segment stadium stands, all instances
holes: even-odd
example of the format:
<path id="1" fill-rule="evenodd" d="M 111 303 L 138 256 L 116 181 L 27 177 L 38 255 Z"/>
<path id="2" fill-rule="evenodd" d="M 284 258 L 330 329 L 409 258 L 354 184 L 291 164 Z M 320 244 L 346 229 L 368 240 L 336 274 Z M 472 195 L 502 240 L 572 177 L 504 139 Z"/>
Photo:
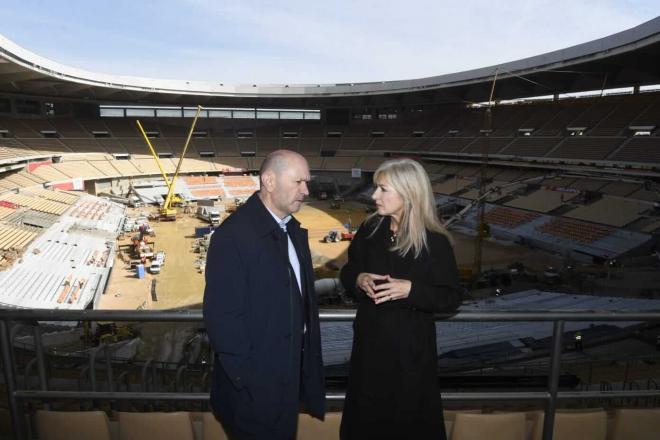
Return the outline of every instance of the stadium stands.
<path id="1" fill-rule="evenodd" d="M 642 440 L 652 440 L 656 439 L 660 430 L 660 409 L 620 409 L 616 410 L 614 416 L 610 433 L 610 440 L 625 440 L 629 439 Z"/>
<path id="2" fill-rule="evenodd" d="M 637 136 L 629 139 L 629 141 L 624 144 L 622 148 L 616 151 L 613 156 L 608 159 L 624 162 L 652 162 L 656 163 L 660 162 L 660 137 L 653 136 L 645 137 Z"/>
<path id="3" fill-rule="evenodd" d="M 325 421 L 320 421 L 305 414 L 299 415 L 297 438 L 301 440 L 305 439 L 314 440 L 333 440 L 339 438 L 339 429 L 341 421 L 341 413 L 335 412 L 328 412 L 325 416 Z"/>
<path id="4" fill-rule="evenodd" d="M 595 137 L 575 136 L 566 138 L 553 149 L 546 154 L 546 157 L 551 157 L 572 159 L 595 160 L 605 160 L 612 151 L 626 139 L 619 137 Z"/>
<path id="5" fill-rule="evenodd" d="M 565 440 L 606 440 L 607 432 L 607 413 L 602 409 L 594 409 L 592 410 L 583 410 L 572 412 L 560 411 L 555 414 L 553 438 Z M 544 416 L 542 412 L 537 412 L 534 416 L 533 426 L 531 440 L 542 440 L 542 436 Z"/>
<path id="6" fill-rule="evenodd" d="M 13 193 L 2 195 L 6 203 L 18 207 L 0 222 L 0 249 L 4 250 L 2 258 L 12 264 L 0 272 L 0 304 L 13 307 L 84 308 L 94 299 L 97 292 L 103 290 L 114 256 L 114 242 L 125 208 L 109 201 L 91 196 L 35 188 L 31 188 L 18 194 Z M 19 226 L 28 218 L 40 227 Z"/>
<path id="7" fill-rule="evenodd" d="M 150 412 L 146 413 L 120 412 L 110 419 L 104 411 L 60 411 L 38 410 L 34 416 L 37 433 L 40 440 L 57 440 L 74 438 L 107 440 L 118 439 L 150 438 L 149 434 L 158 435 L 158 438 L 182 438 L 204 440 L 224 440 L 228 438 L 220 424 L 210 412 Z M 565 440 L 655 440 L 660 429 L 659 408 L 644 408 L 640 409 L 622 408 L 606 411 L 601 408 L 583 408 L 574 410 L 560 409 L 555 413 L 554 438 Z M 499 439 L 541 440 L 544 418 L 543 411 L 494 411 L 490 409 L 478 409 L 444 410 L 444 421 L 448 440 Z M 304 414 L 299 414 L 297 438 L 301 440 L 327 440 L 339 438 L 341 412 L 328 412 L 323 422 Z"/>
<path id="8" fill-rule="evenodd" d="M 39 410 L 36 414 L 36 428 L 39 440 L 57 440 L 82 439 L 111 440 L 110 423 L 106 413 L 102 411 L 49 411 Z"/>
<path id="9" fill-rule="evenodd" d="M 556 191 L 547 189 L 539 189 L 527 195 L 519 197 L 504 204 L 507 206 L 531 210 L 543 213 L 548 213 L 556 209 L 577 196 L 577 192 Z"/>
<path id="10" fill-rule="evenodd" d="M 456 177 L 447 179 L 443 182 L 439 183 L 433 183 L 432 188 L 434 193 L 447 194 L 453 194 L 474 184 L 476 179 L 461 178 L 456 176 Z"/>
<path id="11" fill-rule="evenodd" d="M 555 218 L 555 219 L 536 227 L 537 231 L 578 242 L 590 244 L 597 241 L 612 234 L 613 229 L 605 226 L 585 223 L 562 218 Z"/>
<path id="12" fill-rule="evenodd" d="M 390 151 L 428 152 L 462 156 L 480 155 L 483 146 L 488 144 L 489 155 L 578 161 L 609 160 L 641 164 L 660 163 L 656 136 L 633 136 L 627 126 L 640 123 L 658 124 L 652 120 L 660 105 L 657 94 L 647 93 L 631 96 L 614 96 L 533 104 L 504 105 L 493 108 L 493 128 L 490 137 L 480 132 L 484 119 L 484 110 L 445 105 L 433 111 L 407 115 L 400 120 L 353 121 L 345 125 L 324 127 L 318 122 L 296 122 L 273 125 L 272 121 L 207 119 L 201 126 L 205 136 L 193 139 L 187 158 L 200 160 L 201 153 L 230 158 L 233 163 L 244 153 L 261 157 L 277 148 L 293 148 L 310 157 L 319 157 L 322 150 L 335 152 L 337 157 L 319 162 L 316 169 L 338 170 L 350 165 L 351 159 L 338 158 L 349 152 L 356 152 L 367 157 Z M 0 160 L 17 160 L 42 155 L 65 155 L 77 152 L 133 155 L 138 169 L 150 173 L 152 166 L 140 163 L 139 155 L 150 158 L 148 150 L 130 118 L 76 119 L 59 118 L 39 119 L 14 119 L 0 117 L 0 129 L 7 130 L 9 136 L 0 138 Z M 176 118 L 144 118 L 143 124 L 158 135 L 151 138 L 158 152 L 177 154 L 181 151 L 189 120 Z M 43 170 L 44 177 L 52 181 L 63 177 Z M 91 132 L 107 132 L 109 137 L 92 137 Z M 570 136 L 569 130 L 583 130 L 582 135 Z M 194 171 L 202 171 L 207 165 L 194 165 Z M 44 132 L 55 132 L 58 137 L 45 137 Z M 295 137 L 283 137 L 288 129 Z M 339 137 L 329 137 L 326 133 L 339 133 Z M 423 135 L 413 137 L 413 130 Z M 528 130 L 525 136 L 518 130 Z M 374 131 L 381 135 L 371 136 Z"/>
<path id="13" fill-rule="evenodd" d="M 560 142 L 561 138 L 557 137 L 538 137 L 527 136 L 523 137 L 517 137 L 507 146 L 500 151 L 500 154 L 525 157 L 543 157 L 556 145 Z"/>
<path id="14" fill-rule="evenodd" d="M 485 215 L 485 221 L 489 224 L 495 224 L 509 228 L 514 228 L 528 222 L 534 220 L 539 217 L 538 213 L 510 209 L 502 207 L 496 207 L 489 210 Z"/>
<path id="15" fill-rule="evenodd" d="M 473 440 L 487 438 L 493 440 L 525 440 L 526 436 L 526 421 L 525 413 L 519 412 L 520 413 L 497 414 L 478 414 L 460 413 L 456 414 L 451 433 L 451 440 Z"/>
<path id="16" fill-rule="evenodd" d="M 584 220 L 591 222 L 600 223 L 618 227 L 623 227 L 640 218 L 642 213 L 652 208 L 652 204 L 636 200 L 610 196 L 603 196 L 601 199 L 588 205 L 581 206 L 564 214 L 567 217 Z"/>
<path id="17" fill-rule="evenodd" d="M 147 438 L 156 438 L 164 440 L 194 440 L 193 426 L 190 413 L 184 412 L 160 413 L 139 413 L 119 412 L 119 440 L 141 440 Z"/>

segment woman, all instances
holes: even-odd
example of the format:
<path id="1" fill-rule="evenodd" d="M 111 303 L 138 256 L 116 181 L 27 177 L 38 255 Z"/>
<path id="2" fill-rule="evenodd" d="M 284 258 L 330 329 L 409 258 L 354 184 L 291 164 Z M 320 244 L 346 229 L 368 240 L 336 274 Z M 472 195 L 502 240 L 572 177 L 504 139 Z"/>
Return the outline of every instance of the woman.
<path id="1" fill-rule="evenodd" d="M 372 197 L 378 210 L 362 224 L 348 250 L 348 263 L 341 269 L 341 280 L 348 292 L 353 292 L 359 304 L 354 326 L 354 337 L 346 397 L 341 428 L 341 439 L 446 439 L 437 373 L 437 354 L 434 312 L 451 312 L 460 305 L 457 269 L 448 233 L 438 220 L 429 179 L 421 165 L 411 159 L 397 159 L 384 162 L 374 174 L 375 191 Z"/>

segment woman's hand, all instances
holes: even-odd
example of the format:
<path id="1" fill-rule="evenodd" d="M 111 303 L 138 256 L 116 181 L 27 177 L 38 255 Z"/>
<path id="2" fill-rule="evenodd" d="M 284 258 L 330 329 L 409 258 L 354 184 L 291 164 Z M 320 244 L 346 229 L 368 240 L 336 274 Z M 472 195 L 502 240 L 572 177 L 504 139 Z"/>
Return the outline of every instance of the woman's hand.
<path id="1" fill-rule="evenodd" d="M 387 279 L 388 275 L 381 275 L 370 273 L 360 273 L 356 280 L 356 286 L 362 290 L 372 299 L 374 299 L 376 284 L 376 280 L 383 281 Z"/>
<path id="2" fill-rule="evenodd" d="M 375 294 L 371 297 L 376 305 L 385 302 L 407 298 L 410 293 L 412 284 L 410 280 L 392 278 L 388 274 L 384 278 L 386 282 L 378 284 L 375 288 Z"/>

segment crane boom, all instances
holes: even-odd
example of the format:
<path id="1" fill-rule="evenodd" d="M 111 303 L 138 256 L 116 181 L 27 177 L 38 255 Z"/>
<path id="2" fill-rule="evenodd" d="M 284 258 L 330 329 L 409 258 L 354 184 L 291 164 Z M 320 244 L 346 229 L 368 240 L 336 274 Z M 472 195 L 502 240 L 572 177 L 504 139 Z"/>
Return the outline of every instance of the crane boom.
<path id="1" fill-rule="evenodd" d="M 141 124 L 139 120 L 136 120 L 136 123 L 140 131 L 152 154 L 163 177 L 168 188 L 170 187 L 169 179 L 160 161 L 157 153 Z"/>
<path id="2" fill-rule="evenodd" d="M 198 119 L 202 109 L 198 104 L 196 113 L 191 125 L 185 144 L 175 170 L 167 196 L 163 205 L 163 211 L 168 210 L 172 211 L 171 206 L 176 180 L 180 171 L 182 164 L 190 142 Z"/>
<path id="3" fill-rule="evenodd" d="M 182 201 L 174 194 L 176 179 L 180 171 L 184 157 L 186 153 L 192 137 L 197 121 L 202 109 L 199 105 L 187 136 L 185 144 L 173 175 L 171 181 L 168 177 L 160 161 L 157 153 L 146 133 L 139 120 L 136 120 L 137 125 L 155 161 L 165 181 L 168 191 L 160 210 L 161 218 L 171 220 L 176 219 L 176 210 L 171 206 L 178 201 Z"/>

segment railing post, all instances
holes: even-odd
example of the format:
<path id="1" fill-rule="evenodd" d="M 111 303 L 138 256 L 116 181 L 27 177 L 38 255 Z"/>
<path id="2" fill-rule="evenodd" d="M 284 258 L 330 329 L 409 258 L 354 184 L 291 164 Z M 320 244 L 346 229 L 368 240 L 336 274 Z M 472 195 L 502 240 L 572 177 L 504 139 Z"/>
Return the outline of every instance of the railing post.
<path id="1" fill-rule="evenodd" d="M 16 385 L 16 380 L 9 330 L 7 321 L 1 319 L 0 324 L 0 349 L 2 358 L 4 377 L 7 394 L 9 408 L 11 414 L 12 426 L 15 438 L 19 440 L 26 440 L 26 435 L 24 423 L 23 407 L 15 397 Z"/>
<path id="2" fill-rule="evenodd" d="M 102 344 L 98 346 L 91 349 L 89 353 L 89 374 L 91 386 L 91 391 L 97 391 L 96 374 L 96 359 L 97 355 L 100 350 L 104 350 L 107 344 Z"/>
<path id="3" fill-rule="evenodd" d="M 37 366 L 40 385 L 40 389 L 43 391 L 48 391 L 48 385 L 45 366 L 44 352 L 42 339 L 41 328 L 37 322 L 33 328 L 34 333 L 35 351 L 37 362 Z"/>
<path id="4" fill-rule="evenodd" d="M 152 363 L 152 359 L 150 357 L 144 364 L 141 371 L 141 391 L 144 392 L 148 392 L 148 375 L 149 367 Z M 156 385 L 153 383 L 153 377 L 152 382 L 152 384 Z M 156 389 L 152 389 L 153 392 Z"/>
<path id="5" fill-rule="evenodd" d="M 114 386 L 113 381 L 112 355 L 110 344 L 105 346 L 105 354 L 106 368 L 108 387 L 107 386 L 108 391 L 113 391 Z"/>
<path id="6" fill-rule="evenodd" d="M 552 440 L 553 436 L 555 414 L 557 403 L 557 397 L 559 382 L 560 366 L 563 343 L 564 320 L 558 320 L 554 322 L 553 335 L 553 343 L 551 355 L 551 362 L 549 378 L 549 398 L 547 402 L 544 419 L 543 432 L 543 440 Z"/>
<path id="7" fill-rule="evenodd" d="M 188 367 L 186 364 L 185 364 L 178 367 L 175 378 L 175 392 L 180 392 L 182 388 L 183 374 Z"/>

